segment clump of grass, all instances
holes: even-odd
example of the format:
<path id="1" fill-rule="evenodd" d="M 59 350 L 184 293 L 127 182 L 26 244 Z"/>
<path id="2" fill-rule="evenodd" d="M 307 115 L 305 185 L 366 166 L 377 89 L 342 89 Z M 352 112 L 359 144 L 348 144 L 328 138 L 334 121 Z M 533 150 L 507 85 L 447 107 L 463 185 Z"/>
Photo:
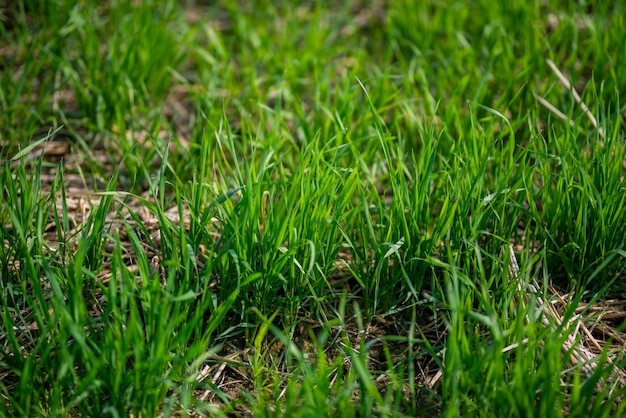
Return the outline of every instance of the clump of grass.
<path id="1" fill-rule="evenodd" d="M 9 6 L 0 27 L 4 63 L 0 68 L 0 237 L 1 326 L 0 331 L 0 413 L 10 415 L 285 415 L 407 416 L 426 415 L 619 415 L 625 407 L 618 344 L 624 340 L 620 313 L 607 314 L 608 297 L 623 297 L 625 216 L 624 193 L 623 95 L 624 6 L 589 2 L 585 9 L 555 2 L 420 2 L 401 0 L 388 3 L 224 2 L 210 4 L 166 1 L 134 2 L 63 1 L 40 5 L 23 0 Z M 521 264 L 517 275 L 509 274 L 511 244 Z M 572 361 L 586 347 L 587 360 Z"/>
<path id="2" fill-rule="evenodd" d="M 151 263 L 130 218 L 122 218 L 121 230 L 114 232 L 108 217 L 115 206 L 114 177 L 75 237 L 62 236 L 67 214 L 62 170 L 58 175 L 47 195 L 43 195 L 37 173 L 42 169 L 40 158 L 31 180 L 22 160 L 12 173 L 5 165 L 2 183 L 7 185 L 7 201 L 17 205 L 5 208 L 11 219 L 11 234 L 3 229 L 4 237 L 14 236 L 16 240 L 2 253 L 3 265 L 3 341 L 7 350 L 3 355 L 3 394 L 15 413 L 26 415 L 44 415 L 49 413 L 80 414 L 154 414 L 158 411 L 181 407 L 175 398 L 190 394 L 201 361 L 215 351 L 211 340 L 235 300 L 236 291 L 223 301 L 217 301 L 191 274 L 195 261 L 184 251 L 161 266 L 167 280 L 165 284 Z M 151 209 L 160 220 L 161 241 L 186 248 L 184 234 L 172 227 L 157 202 Z M 56 245 L 65 247 L 66 259 L 58 259 L 45 230 L 53 225 L 60 235 Z M 120 238 L 121 233 L 127 236 L 125 245 Z M 57 208 L 56 196 L 61 198 Z"/>

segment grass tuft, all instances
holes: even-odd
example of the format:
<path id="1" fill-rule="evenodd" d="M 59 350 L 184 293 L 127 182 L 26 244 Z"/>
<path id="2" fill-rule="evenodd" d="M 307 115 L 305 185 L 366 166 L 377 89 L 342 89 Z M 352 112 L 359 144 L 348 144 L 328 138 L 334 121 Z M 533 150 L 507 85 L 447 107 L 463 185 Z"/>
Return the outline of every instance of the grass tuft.
<path id="1" fill-rule="evenodd" d="M 624 297 L 626 216 L 624 119 L 626 14 L 622 2 L 429 1 L 268 2 L 155 0 L 140 2 L 61 1 L 40 3 L 21 0 L 0 5 L 0 416 L 232 416 L 460 416 L 618 416 L 624 413 Z"/>

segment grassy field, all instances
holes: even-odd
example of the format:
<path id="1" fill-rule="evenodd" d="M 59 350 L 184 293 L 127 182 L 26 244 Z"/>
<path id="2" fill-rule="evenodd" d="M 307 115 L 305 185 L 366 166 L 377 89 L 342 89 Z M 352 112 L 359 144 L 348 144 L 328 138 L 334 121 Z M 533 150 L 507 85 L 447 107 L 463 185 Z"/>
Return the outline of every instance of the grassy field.
<path id="1" fill-rule="evenodd" d="M 626 414 L 626 183 L 626 104 L 626 2 L 515 0 L 192 1 L 0 0 L 0 403 L 0 416 L 378 416 L 606 417 Z"/>

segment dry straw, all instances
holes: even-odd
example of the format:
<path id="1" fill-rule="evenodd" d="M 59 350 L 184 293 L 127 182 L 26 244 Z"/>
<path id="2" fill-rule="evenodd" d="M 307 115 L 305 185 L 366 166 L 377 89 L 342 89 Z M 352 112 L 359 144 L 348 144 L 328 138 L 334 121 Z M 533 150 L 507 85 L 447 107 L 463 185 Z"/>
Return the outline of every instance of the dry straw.
<path id="1" fill-rule="evenodd" d="M 529 312 L 534 310 L 542 325 L 556 333 L 561 329 L 568 333 L 563 344 L 562 349 L 572 370 L 581 369 L 584 374 L 589 376 L 595 371 L 596 367 L 604 365 L 598 360 L 608 341 L 597 340 L 590 329 L 582 322 L 588 319 L 581 316 L 582 312 L 601 312 L 594 318 L 590 317 L 595 326 L 603 319 L 615 317 L 616 312 L 612 311 L 610 305 L 605 302 L 590 307 L 586 306 L 577 310 L 568 323 L 563 326 L 564 319 L 556 306 L 566 306 L 568 297 L 561 295 L 552 285 L 548 286 L 548 290 L 554 299 L 554 303 L 546 301 L 540 295 L 538 282 L 533 278 L 527 283 L 519 276 L 519 266 L 512 245 L 509 248 L 509 279 L 517 282 L 518 295 L 515 300 L 517 312 Z M 618 382 L 622 385 L 626 382 L 626 374 L 623 370 L 615 369 L 610 380 Z M 612 366 L 616 354 L 606 357 L 607 364 Z M 508 351 L 518 346 L 518 343 L 505 348 L 503 351 Z M 624 344 L 622 340 L 622 347 L 613 353 L 623 353 Z M 610 337 L 620 342 L 621 338 Z M 528 323 L 528 313 L 525 318 Z"/>

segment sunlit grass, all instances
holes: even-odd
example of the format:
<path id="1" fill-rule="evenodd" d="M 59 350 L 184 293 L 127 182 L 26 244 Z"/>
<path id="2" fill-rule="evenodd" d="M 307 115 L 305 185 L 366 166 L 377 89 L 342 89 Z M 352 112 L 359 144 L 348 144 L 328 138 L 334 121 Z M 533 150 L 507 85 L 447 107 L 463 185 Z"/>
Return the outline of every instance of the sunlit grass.
<path id="1" fill-rule="evenodd" d="M 375 2 L 202 2 L 165 0 L 142 2 L 14 2 L 0 10 L 0 153 L 2 157 L 0 215 L 0 283 L 2 302 L 0 338 L 0 416 L 124 416 L 253 414 L 257 416 L 561 416 L 618 416 L 624 411 L 623 334 L 626 215 L 624 119 L 626 12 L 622 4 L 512 1 Z M 548 62 L 562 70 L 587 106 L 582 106 Z M 582 362 L 576 355 L 591 346 L 593 357 Z M 510 246 L 520 268 L 511 270 Z"/>

